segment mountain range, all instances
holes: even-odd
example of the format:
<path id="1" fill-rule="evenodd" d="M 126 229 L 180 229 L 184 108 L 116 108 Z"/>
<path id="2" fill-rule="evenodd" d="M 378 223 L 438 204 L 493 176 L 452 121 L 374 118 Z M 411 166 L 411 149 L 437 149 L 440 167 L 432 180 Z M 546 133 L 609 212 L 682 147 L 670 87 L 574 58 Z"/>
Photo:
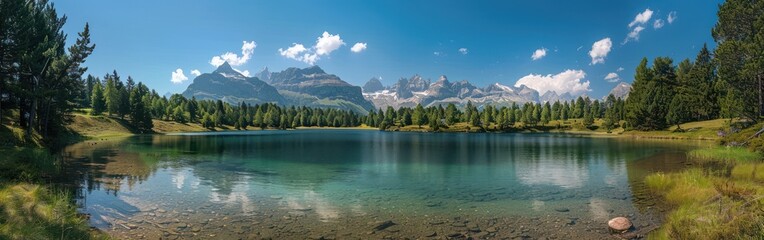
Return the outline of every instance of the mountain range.
<path id="1" fill-rule="evenodd" d="M 452 82 L 445 76 L 441 76 L 434 82 L 419 75 L 415 75 L 409 78 L 400 78 L 394 85 L 385 87 L 378 78 L 372 78 L 365 83 L 362 88 L 346 82 L 336 75 L 327 73 L 318 66 L 303 68 L 291 67 L 279 72 L 270 72 L 267 67 L 250 78 L 233 69 L 227 62 L 218 67 L 214 72 L 198 75 L 182 94 L 186 97 L 195 97 L 199 100 L 220 100 L 231 103 L 247 102 L 251 104 L 272 103 L 288 105 L 346 109 L 364 114 L 371 109 L 391 107 L 414 107 L 418 104 L 425 106 L 434 106 L 452 103 L 460 107 L 470 102 L 478 106 L 489 104 L 496 106 L 509 106 L 514 102 L 520 104 L 531 102 L 537 103 L 572 100 L 578 97 L 567 93 L 558 94 L 552 90 L 540 95 L 539 92 L 524 85 L 516 86 L 508 86 L 496 83 L 480 88 L 475 86 L 466 80 Z M 627 97 L 632 86 L 622 81 L 609 93 L 622 98 Z"/>
<path id="2" fill-rule="evenodd" d="M 466 80 L 452 82 L 445 76 L 440 76 L 436 82 L 432 83 L 418 75 L 414 75 L 410 78 L 401 78 L 392 86 L 380 88 L 377 84 L 378 79 L 372 79 L 363 86 L 374 86 L 373 90 L 364 88 L 363 94 L 366 99 L 372 101 L 377 108 L 385 108 L 389 106 L 396 108 L 403 107 L 413 107 L 419 104 L 426 106 L 442 105 L 452 103 L 458 106 L 463 106 L 470 102 L 478 106 L 489 104 L 496 106 L 508 106 L 514 103 L 522 104 L 528 102 L 548 102 L 573 100 L 577 96 L 573 96 L 568 93 L 559 94 L 553 91 L 546 92 L 540 96 L 538 91 L 522 85 L 516 87 L 503 85 L 499 83 L 495 83 L 482 88 L 477 87 Z"/>
<path id="3" fill-rule="evenodd" d="M 366 100 L 361 93 L 361 88 L 345 82 L 335 75 L 325 73 L 320 67 L 314 66 L 302 69 L 296 68 L 289 68 L 283 71 L 270 73 L 267 68 L 251 77 L 247 77 L 235 70 L 226 62 L 219 66 L 214 72 L 198 75 L 181 95 L 188 98 L 195 97 L 199 100 L 220 100 L 235 104 L 245 102 L 250 104 L 273 103 L 284 105 L 288 105 L 345 109 L 364 114 L 370 109 L 374 109 L 372 103 Z"/>

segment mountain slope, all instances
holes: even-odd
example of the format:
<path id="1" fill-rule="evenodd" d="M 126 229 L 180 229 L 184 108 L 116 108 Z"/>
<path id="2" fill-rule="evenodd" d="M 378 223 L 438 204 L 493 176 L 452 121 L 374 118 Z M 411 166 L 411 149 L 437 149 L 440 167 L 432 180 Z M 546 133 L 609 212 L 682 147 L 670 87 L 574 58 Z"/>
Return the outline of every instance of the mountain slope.
<path id="1" fill-rule="evenodd" d="M 220 66 L 212 73 L 206 73 L 196 77 L 188 88 L 181 94 L 188 98 L 195 97 L 199 100 L 222 100 L 226 102 L 233 103 L 245 102 L 253 104 L 270 102 L 271 103 L 285 104 L 286 102 L 282 95 L 278 93 L 277 89 L 256 78 L 249 78 L 236 71 L 226 62 Z"/>
<path id="2" fill-rule="evenodd" d="M 612 89 L 609 93 L 609 94 L 604 97 L 605 98 L 611 94 L 615 96 L 613 97 L 625 99 L 629 97 L 628 96 L 631 90 L 631 85 L 625 82 L 621 82 Z"/>
<path id="3" fill-rule="evenodd" d="M 320 100 L 340 100 L 358 105 L 361 109 L 373 109 L 374 107 L 370 102 L 363 98 L 362 92 L 360 87 L 352 85 L 342 80 L 336 75 L 326 73 L 318 66 L 309 67 L 301 69 L 292 67 L 280 72 L 274 72 L 270 74 L 271 84 L 280 91 L 286 91 L 314 96 Z"/>

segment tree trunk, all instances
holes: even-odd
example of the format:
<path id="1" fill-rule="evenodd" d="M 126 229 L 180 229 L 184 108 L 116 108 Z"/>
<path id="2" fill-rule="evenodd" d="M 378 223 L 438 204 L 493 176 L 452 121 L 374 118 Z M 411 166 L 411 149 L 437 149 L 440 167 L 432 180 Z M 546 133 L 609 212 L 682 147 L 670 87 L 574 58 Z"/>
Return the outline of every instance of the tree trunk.
<path id="1" fill-rule="evenodd" d="M 764 112 L 764 100 L 762 94 L 762 77 L 760 73 L 757 77 L 758 79 L 758 84 L 759 98 L 758 117 L 759 118 L 761 118 Z M 758 120 L 759 119 L 755 120 L 758 121 Z"/>
<path id="2" fill-rule="evenodd" d="M 27 137 L 31 137 L 33 129 L 35 129 L 34 119 L 36 118 L 36 111 L 38 103 L 38 100 L 36 95 L 37 93 L 37 88 L 36 90 L 37 83 L 36 76 L 33 80 L 34 82 L 32 88 L 32 104 L 29 108 L 29 114 L 27 128 Z"/>

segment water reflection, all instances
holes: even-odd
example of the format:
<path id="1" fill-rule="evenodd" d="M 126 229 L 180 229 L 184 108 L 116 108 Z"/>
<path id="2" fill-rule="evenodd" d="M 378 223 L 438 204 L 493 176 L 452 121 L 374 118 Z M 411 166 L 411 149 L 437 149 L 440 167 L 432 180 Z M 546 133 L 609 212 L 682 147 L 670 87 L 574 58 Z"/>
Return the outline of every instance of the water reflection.
<path id="1" fill-rule="evenodd" d="M 587 138 L 565 135 L 541 134 L 445 134 L 389 133 L 373 131 L 306 131 L 269 131 L 249 132 L 245 135 L 209 135 L 141 136 L 113 142 L 88 142 L 67 147 L 62 153 L 67 160 L 65 177 L 60 180 L 75 186 L 83 209 L 93 215 L 93 224 L 102 228 L 113 222 L 131 218 L 134 214 L 161 211 L 188 217 L 196 215 L 205 219 L 224 213 L 239 216 L 284 214 L 284 219 L 307 218 L 325 222 L 335 222 L 347 217 L 372 216 L 391 214 L 410 216 L 447 216 L 460 211 L 482 212 L 492 216 L 527 215 L 547 215 L 556 208 L 569 208 L 589 219 L 600 220 L 619 213 L 648 211 L 653 204 L 642 201 L 640 184 L 646 173 L 660 169 L 660 165 L 681 157 L 684 147 L 670 144 L 607 138 Z"/>

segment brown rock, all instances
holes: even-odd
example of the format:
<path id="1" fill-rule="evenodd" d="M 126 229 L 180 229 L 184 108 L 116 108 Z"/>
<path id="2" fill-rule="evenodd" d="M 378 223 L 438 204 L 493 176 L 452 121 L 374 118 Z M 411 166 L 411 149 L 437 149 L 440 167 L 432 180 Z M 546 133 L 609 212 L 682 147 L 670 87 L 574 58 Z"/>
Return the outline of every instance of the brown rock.
<path id="1" fill-rule="evenodd" d="M 627 218 L 623 217 L 617 217 L 608 221 L 608 225 L 611 230 L 611 231 L 619 233 L 627 232 L 633 225 L 632 224 Z"/>

